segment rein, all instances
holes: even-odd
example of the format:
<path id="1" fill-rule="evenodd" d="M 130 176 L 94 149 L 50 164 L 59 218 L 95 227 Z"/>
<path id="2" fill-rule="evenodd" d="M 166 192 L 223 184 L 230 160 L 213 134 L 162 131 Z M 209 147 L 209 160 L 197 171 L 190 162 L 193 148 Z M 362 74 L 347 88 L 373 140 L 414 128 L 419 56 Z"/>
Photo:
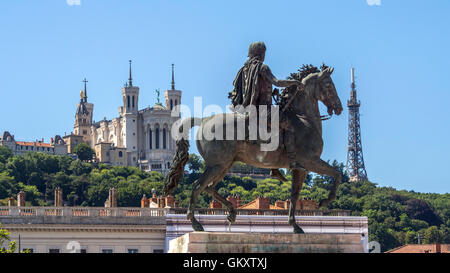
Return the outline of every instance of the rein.
<path id="1" fill-rule="evenodd" d="M 295 98 L 299 92 L 298 89 L 300 88 L 296 88 L 295 91 L 295 93 L 293 95 L 285 105 L 281 112 L 282 113 L 283 113 L 287 110 L 289 106 Z M 329 119 L 333 116 L 331 115 L 319 115 L 321 116 L 315 118 L 319 118 L 322 121 L 330 120 Z M 302 115 L 296 115 L 300 118 L 306 119 L 310 119 L 311 117 L 306 116 Z"/>
<path id="2" fill-rule="evenodd" d="M 307 119 L 316 118 L 321 120 L 322 121 L 328 120 L 333 116 L 331 115 L 322 115 L 318 117 L 311 117 L 302 115 L 298 115 L 296 116 L 300 118 Z"/>

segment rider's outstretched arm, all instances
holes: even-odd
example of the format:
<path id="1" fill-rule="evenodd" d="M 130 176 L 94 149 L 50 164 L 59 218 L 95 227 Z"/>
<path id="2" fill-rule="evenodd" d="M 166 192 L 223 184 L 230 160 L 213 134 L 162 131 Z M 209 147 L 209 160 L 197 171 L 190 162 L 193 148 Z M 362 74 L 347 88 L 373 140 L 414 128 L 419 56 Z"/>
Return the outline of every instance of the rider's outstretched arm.
<path id="1" fill-rule="evenodd" d="M 297 84 L 298 85 L 302 84 L 301 83 L 300 81 L 294 80 L 280 80 L 275 77 L 272 73 L 270 69 L 267 65 L 264 65 L 263 69 L 262 67 L 262 72 L 266 78 L 267 79 L 274 85 L 278 87 L 286 87 Z"/>

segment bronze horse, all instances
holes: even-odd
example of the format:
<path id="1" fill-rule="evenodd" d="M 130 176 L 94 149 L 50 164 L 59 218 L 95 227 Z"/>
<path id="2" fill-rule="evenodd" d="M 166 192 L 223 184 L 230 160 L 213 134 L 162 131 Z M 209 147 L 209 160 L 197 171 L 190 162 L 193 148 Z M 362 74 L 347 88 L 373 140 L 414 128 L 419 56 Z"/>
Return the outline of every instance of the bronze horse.
<path id="1" fill-rule="evenodd" d="M 319 72 L 312 73 L 302 79 L 303 87 L 293 87 L 295 95 L 290 104 L 291 111 L 286 111 L 283 115 L 295 132 L 296 137 L 297 161 L 308 170 L 319 174 L 331 176 L 335 181 L 327 199 L 321 200 L 320 207 L 325 207 L 335 199 L 337 189 L 341 181 L 340 173 L 320 158 L 323 149 L 322 130 L 322 122 L 319 110 L 318 101 L 322 102 L 327 106 L 329 115 L 335 114 L 340 115 L 343 109 L 333 82 L 331 78 L 333 68 L 326 68 Z M 236 161 L 243 162 L 254 166 L 268 169 L 289 168 L 289 164 L 285 148 L 281 145 L 274 151 L 261 151 L 259 143 L 246 140 L 211 140 L 201 139 L 197 137 L 196 141 L 198 150 L 204 159 L 206 167 L 205 172 L 194 183 L 187 215 L 195 231 L 203 231 L 203 227 L 195 218 L 194 211 L 198 196 L 201 192 L 206 191 L 215 199 L 225 205 L 228 211 L 228 222 L 233 223 L 236 218 L 236 212 L 231 203 L 217 193 L 215 188 Z M 186 137 L 177 141 L 177 149 L 172 166 L 166 179 L 163 194 L 168 195 L 175 189 L 182 175 L 189 156 L 188 152 L 189 144 Z M 306 171 L 296 169 L 293 170 L 291 195 L 289 213 L 289 224 L 293 226 L 295 234 L 304 232 L 295 222 L 295 211 L 300 192 L 307 173 Z M 236 115 L 236 113 L 220 114 L 205 118 L 187 118 L 181 122 L 188 128 L 192 128 L 195 124 L 200 125 L 198 134 L 202 133 L 202 127 L 209 126 L 217 119 L 225 121 L 225 115 Z"/>

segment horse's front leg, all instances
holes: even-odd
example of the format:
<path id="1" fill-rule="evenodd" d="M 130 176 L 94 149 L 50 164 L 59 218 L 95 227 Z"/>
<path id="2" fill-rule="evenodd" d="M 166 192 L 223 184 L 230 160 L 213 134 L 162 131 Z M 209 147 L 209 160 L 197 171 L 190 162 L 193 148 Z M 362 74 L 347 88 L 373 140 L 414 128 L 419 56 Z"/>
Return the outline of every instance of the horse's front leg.
<path id="1" fill-rule="evenodd" d="M 294 229 L 294 233 L 299 234 L 301 234 L 305 232 L 300 228 L 296 222 L 295 217 L 296 206 L 297 202 L 299 199 L 299 195 L 302 188 L 303 183 L 307 173 L 305 171 L 299 170 L 292 170 L 292 185 L 291 196 L 289 212 L 289 223 Z"/>
<path id="2" fill-rule="evenodd" d="M 194 182 L 188 209 L 187 212 L 187 219 L 191 221 L 192 227 L 195 231 L 204 231 L 203 227 L 196 219 L 194 215 L 194 212 L 198 196 L 201 192 L 202 190 L 201 179 L 199 179 Z"/>
<path id="3" fill-rule="evenodd" d="M 227 207 L 228 213 L 227 220 L 232 224 L 235 222 L 237 213 L 231 202 L 227 200 L 222 196 L 218 194 L 218 192 L 214 189 L 215 185 L 208 187 L 205 189 L 213 198 L 221 203 Z"/>
<path id="4" fill-rule="evenodd" d="M 218 183 L 225 175 L 229 167 L 228 168 L 222 165 L 216 165 L 214 166 L 208 166 L 205 171 L 194 183 L 188 210 L 187 213 L 187 219 L 191 221 L 193 229 L 196 231 L 202 231 L 204 230 L 202 226 L 196 219 L 194 215 L 195 206 L 197 201 L 198 196 L 202 191 L 206 190 L 208 185 L 214 185 Z"/>
<path id="5" fill-rule="evenodd" d="M 319 207 L 327 207 L 331 202 L 335 200 L 337 191 L 342 179 L 342 176 L 339 171 L 338 171 L 327 163 L 319 158 L 318 159 L 312 160 L 311 160 L 305 164 L 307 169 L 313 172 L 320 174 L 329 176 L 333 178 L 334 180 L 333 187 L 330 192 L 328 198 L 320 201 Z"/>

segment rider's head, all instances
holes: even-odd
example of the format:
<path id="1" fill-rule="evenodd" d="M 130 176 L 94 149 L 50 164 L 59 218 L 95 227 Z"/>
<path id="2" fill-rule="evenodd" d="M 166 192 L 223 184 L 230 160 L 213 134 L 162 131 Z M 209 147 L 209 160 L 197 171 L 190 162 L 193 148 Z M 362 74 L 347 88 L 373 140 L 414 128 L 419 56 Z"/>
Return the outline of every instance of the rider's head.
<path id="1" fill-rule="evenodd" d="M 255 42 L 250 45 L 249 50 L 248 56 L 249 58 L 253 58 L 255 57 L 259 59 L 260 61 L 264 61 L 266 48 L 264 42 Z"/>

